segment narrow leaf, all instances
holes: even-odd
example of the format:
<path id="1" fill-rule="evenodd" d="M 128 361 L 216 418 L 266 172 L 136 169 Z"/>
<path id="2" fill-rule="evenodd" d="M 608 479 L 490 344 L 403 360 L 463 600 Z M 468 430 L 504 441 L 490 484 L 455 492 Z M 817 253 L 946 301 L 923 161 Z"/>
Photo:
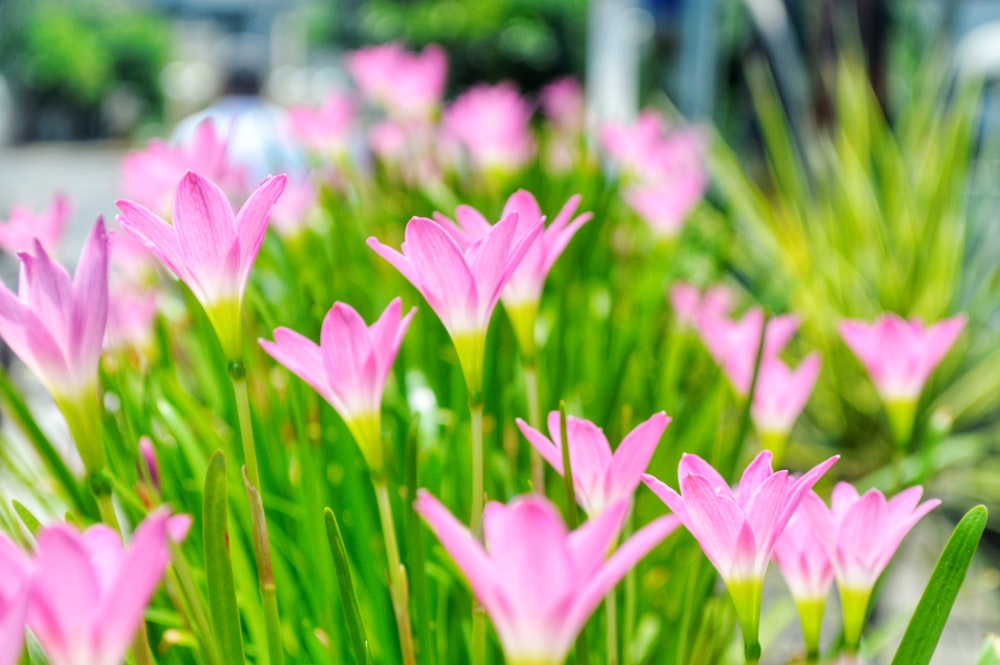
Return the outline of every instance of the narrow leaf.
<path id="1" fill-rule="evenodd" d="M 365 665 L 369 662 L 368 647 L 365 630 L 361 617 L 358 603 L 353 584 L 345 547 L 337 519 L 331 508 L 327 507 L 324 511 L 328 539 L 336 570 L 341 599 L 349 633 L 357 665 Z"/>
<path id="2" fill-rule="evenodd" d="M 39 520 L 22 504 L 16 500 L 12 500 L 13 507 L 18 517 L 33 536 L 37 535 L 37 532 L 41 525 Z"/>
<path id="3" fill-rule="evenodd" d="M 242 634 L 229 549 L 227 492 L 226 485 L 226 466 L 224 454 L 219 450 L 214 453 L 209 462 L 205 482 L 203 512 L 203 533 L 209 605 L 214 632 L 224 655 L 224 662 L 228 665 L 240 665 L 244 662 Z"/>
<path id="4" fill-rule="evenodd" d="M 970 510 L 957 525 L 943 551 L 905 633 L 891 665 L 926 665 L 930 662 L 950 612 L 986 525 L 988 512 L 985 506 L 979 505 Z"/>

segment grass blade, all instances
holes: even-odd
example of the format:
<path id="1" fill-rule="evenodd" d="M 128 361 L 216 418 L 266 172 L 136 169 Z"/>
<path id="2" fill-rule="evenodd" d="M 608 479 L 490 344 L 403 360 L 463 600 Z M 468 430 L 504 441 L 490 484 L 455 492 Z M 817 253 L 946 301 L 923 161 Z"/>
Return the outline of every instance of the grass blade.
<path id="1" fill-rule="evenodd" d="M 324 511 L 327 534 L 332 555 L 337 573 L 338 583 L 349 635 L 355 656 L 356 665 L 366 665 L 369 661 L 369 653 L 366 633 L 361 617 L 359 607 L 352 580 L 345 547 L 337 519 L 331 508 L 327 507 Z"/>
<path id="2" fill-rule="evenodd" d="M 216 451 L 210 459 L 206 476 L 204 494 L 203 520 L 206 573 L 210 614 L 216 637 L 221 646 L 226 665 L 241 665 L 244 661 L 243 643 L 231 561 L 229 552 L 228 513 L 225 458 L 222 451 Z"/>
<path id="3" fill-rule="evenodd" d="M 943 551 L 892 661 L 892 665 L 926 665 L 930 662 L 946 622 L 986 525 L 988 512 L 985 506 L 979 505 L 970 510 L 957 525 Z"/>

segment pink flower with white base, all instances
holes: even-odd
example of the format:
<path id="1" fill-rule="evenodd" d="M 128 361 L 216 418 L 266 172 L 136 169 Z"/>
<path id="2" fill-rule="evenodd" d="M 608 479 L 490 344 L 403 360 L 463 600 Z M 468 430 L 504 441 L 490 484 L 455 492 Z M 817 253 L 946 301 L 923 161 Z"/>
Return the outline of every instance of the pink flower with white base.
<path id="1" fill-rule="evenodd" d="M 663 434 L 671 419 L 661 411 L 634 428 L 613 452 L 606 437 L 601 429 L 588 420 L 572 417 L 567 417 L 567 433 L 570 448 L 569 455 L 577 501 L 591 519 L 597 516 L 625 499 L 630 501 Z M 519 418 L 515 420 L 522 433 L 540 454 L 560 475 L 564 475 L 559 411 L 552 411 L 548 418 L 549 439 Z"/>

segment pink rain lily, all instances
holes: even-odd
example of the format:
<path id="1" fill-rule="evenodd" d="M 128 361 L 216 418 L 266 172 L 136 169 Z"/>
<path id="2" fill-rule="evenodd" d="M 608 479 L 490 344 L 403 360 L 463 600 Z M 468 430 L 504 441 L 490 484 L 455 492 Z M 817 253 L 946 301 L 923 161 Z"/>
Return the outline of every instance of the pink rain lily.
<path id="1" fill-rule="evenodd" d="M 143 619 L 143 613 L 163 575 L 170 556 L 169 541 L 182 541 L 191 523 L 188 516 L 171 517 L 164 511 L 157 511 L 148 516 L 136 530 L 127 549 L 116 531 L 104 525 L 92 526 L 82 533 L 67 525 L 50 526 L 39 532 L 33 562 L 36 573 L 32 586 L 28 623 L 42 647 L 51 665 L 119 665 L 123 660 Z"/>
<path id="2" fill-rule="evenodd" d="M 353 308 L 343 303 L 335 303 L 324 319 L 319 345 L 286 327 L 274 330 L 275 341 L 260 340 L 260 344 L 268 353 L 309 384 L 335 408 L 348 426 L 373 471 L 382 470 L 380 415 L 385 382 L 416 309 L 401 317 L 401 300 L 397 298 L 391 302 L 378 320 L 370 328 Z"/>
<path id="3" fill-rule="evenodd" d="M 611 159 L 631 177 L 639 179 L 652 160 L 651 155 L 664 140 L 666 134 L 661 117 L 653 111 L 643 111 L 633 123 L 608 122 L 602 127 L 600 133 L 601 146 Z"/>
<path id="4" fill-rule="evenodd" d="M 570 460 L 577 501 L 592 519 L 612 506 L 631 499 L 650 460 L 671 418 L 661 411 L 639 425 L 630 432 L 613 453 L 606 437 L 601 429 L 588 420 L 567 416 L 567 434 L 570 444 Z M 519 418 L 515 420 L 522 433 L 541 455 L 560 475 L 564 475 L 559 411 L 552 411 L 548 416 L 549 439 Z"/>
<path id="5" fill-rule="evenodd" d="M 353 100 L 349 95 L 336 91 L 331 93 L 319 108 L 305 107 L 295 107 L 287 109 L 286 116 L 289 134 L 307 149 L 319 154 L 336 158 L 345 154 L 349 148 L 351 132 L 355 113 Z"/>
<path id="6" fill-rule="evenodd" d="M 710 353 L 726 374 L 739 394 L 745 396 L 750 392 L 761 332 L 764 325 L 764 313 L 759 307 L 750 310 L 739 320 L 732 320 L 723 316 L 702 316 L 699 323 L 699 330 Z M 798 327 L 798 319 L 793 315 L 778 315 L 768 322 L 762 358 L 762 362 L 777 356 L 792 337 Z"/>
<path id="7" fill-rule="evenodd" d="M 474 167 L 485 172 L 513 172 L 525 166 L 534 156 L 534 144 L 530 130 L 532 111 L 531 107 L 511 82 L 503 82 L 494 86 L 480 85 L 471 88 L 461 95 L 445 110 L 442 122 L 443 131 L 464 147 Z"/>
<path id="8" fill-rule="evenodd" d="M 683 282 L 679 282 L 670 289 L 669 300 L 679 323 L 683 326 L 690 328 L 697 328 L 703 317 L 711 321 L 723 318 L 729 313 L 733 305 L 733 295 L 726 285 L 717 285 L 709 287 L 703 294 L 693 285 Z"/>
<path id="9" fill-rule="evenodd" d="M 832 564 L 813 522 L 804 512 L 804 507 L 800 507 L 789 521 L 778 540 L 774 552 L 774 559 L 796 601 L 825 602 L 834 581 L 834 572 Z"/>
<path id="10" fill-rule="evenodd" d="M 0 533 L 0 665 L 14 665 L 19 662 L 24 643 L 26 614 L 29 598 L 32 573 L 30 560 L 17 546 L 4 535 Z"/>
<path id="11" fill-rule="evenodd" d="M 816 532 L 812 521 L 804 513 L 801 503 L 798 509 L 786 526 L 778 540 L 774 552 L 774 560 L 781 572 L 797 606 L 805 643 L 811 661 L 818 661 L 822 622 L 827 598 L 834 580 L 834 570 L 828 555 Z"/>
<path id="12" fill-rule="evenodd" d="M 830 508 L 814 493 L 809 493 L 803 501 L 802 508 L 831 561 L 840 592 L 844 621 L 845 641 L 849 649 L 856 651 L 860 641 L 871 593 L 878 579 L 890 562 L 902 541 L 915 524 L 941 503 L 936 498 L 920 503 L 923 491 L 921 486 L 910 487 L 889 500 L 877 489 L 871 489 L 861 496 L 850 483 L 842 482 L 835 485 Z"/>
<path id="13" fill-rule="evenodd" d="M 504 306 L 514 325 L 522 351 L 531 352 L 534 348 L 534 326 L 545 280 L 552 267 L 577 231 L 593 217 L 590 211 L 573 217 L 581 200 L 580 195 L 574 195 L 566 203 L 549 226 L 544 229 L 529 246 L 520 263 L 514 270 L 501 295 Z M 484 238 L 493 227 L 485 217 L 471 206 L 462 205 L 456 211 L 457 225 L 445 216 L 435 213 L 435 220 L 447 230 L 463 249 Z M 510 196 L 503 210 L 502 219 L 517 216 L 515 241 L 528 235 L 544 225 L 545 218 L 535 197 L 525 190 L 519 190 Z"/>
<path id="14" fill-rule="evenodd" d="M 124 195 L 163 216 L 169 215 L 172 195 L 187 171 L 194 171 L 215 182 L 230 196 L 238 199 L 243 197 L 248 190 L 247 173 L 229 159 L 227 142 L 219 136 L 211 120 L 206 120 L 199 124 L 190 140 L 185 144 L 175 146 L 156 139 L 150 141 L 145 150 L 130 153 L 122 159 Z"/>
<path id="15" fill-rule="evenodd" d="M 49 253 L 57 250 L 64 233 L 70 211 L 68 199 L 64 196 L 57 195 L 44 212 L 36 214 L 26 206 L 16 205 L 12 206 L 6 221 L 0 221 L 0 247 L 13 254 L 23 250 L 30 251 L 34 246 L 35 238 Z"/>
<path id="16" fill-rule="evenodd" d="M 703 551 L 725 582 L 733 599 L 748 649 L 756 644 L 764 577 L 779 536 L 809 490 L 839 458 L 834 456 L 819 464 L 798 478 L 793 478 L 784 470 L 773 472 L 771 452 L 765 450 L 758 454 L 744 472 L 735 491 L 712 466 L 696 455 L 684 453 L 678 467 L 680 494 L 651 475 L 644 474 L 641 479 L 671 510 L 698 541 Z"/>
<path id="17" fill-rule="evenodd" d="M 415 506 L 469 582 L 472 591 L 492 619 L 508 665 L 562 665 L 579 632 L 602 599 L 636 563 L 675 529 L 678 521 L 671 516 L 660 518 L 637 532 L 608 558 L 624 523 L 628 502 L 619 503 L 570 533 L 556 509 L 546 498 L 537 495 L 518 498 L 507 505 L 492 502 L 486 506 L 483 518 L 485 547 L 435 498 L 422 489 Z"/>
<path id="18" fill-rule="evenodd" d="M 541 91 L 540 100 L 543 113 L 561 132 L 580 133 L 584 128 L 586 109 L 586 103 L 583 89 L 579 81 L 573 77 L 565 77 L 553 81 L 545 86 Z"/>
<path id="19" fill-rule="evenodd" d="M 629 188 L 624 193 L 625 202 L 649 227 L 656 236 L 667 239 L 678 237 L 687 218 L 701 200 L 707 188 L 708 182 L 707 175 L 701 171 L 693 171 L 659 183 Z"/>
<path id="20" fill-rule="evenodd" d="M 804 500 L 803 509 L 813 524 L 814 530 L 830 557 L 839 586 L 856 590 L 871 590 L 891 560 L 905 536 L 919 520 L 940 504 L 940 500 L 932 499 L 919 503 L 924 490 L 919 486 L 910 487 L 889 500 L 877 489 L 871 489 L 861 496 L 850 483 L 840 482 L 834 487 L 830 508 L 813 492 Z"/>
<path id="21" fill-rule="evenodd" d="M 133 201 L 121 200 L 116 203 L 123 214 L 119 218 L 123 227 L 140 238 L 166 267 L 186 283 L 205 308 L 228 357 L 233 361 L 242 357 L 241 309 L 243 296 L 252 266 L 263 240 L 272 208 L 285 187 L 286 177 L 282 175 L 266 178 L 235 216 L 222 190 L 215 184 L 192 172 L 188 172 L 177 187 L 172 225 L 148 209 Z"/>
<path id="22" fill-rule="evenodd" d="M 24 251 L 17 254 L 21 264 L 18 294 L 15 295 L 0 285 L 0 334 L 14 352 L 33 372 L 46 387 L 57 402 L 75 402 L 83 395 L 97 392 L 98 366 L 108 313 L 108 238 L 103 221 L 99 219 L 84 246 L 73 279 L 62 266 L 52 260 L 41 243 L 35 240 L 33 253 Z"/>
<path id="23" fill-rule="evenodd" d="M 156 290 L 139 290 L 129 286 L 119 286 L 111 290 L 105 342 L 105 348 L 110 351 L 130 348 L 142 352 L 149 350 L 153 346 L 155 321 L 158 313 L 158 295 Z"/>
<path id="24" fill-rule="evenodd" d="M 784 362 L 775 357 L 764 358 L 760 366 L 758 381 L 750 411 L 754 424 L 767 447 L 780 459 L 784 441 L 790 432 L 796 420 L 807 404 L 820 372 L 821 363 L 820 356 L 814 353 L 803 360 L 795 370 L 791 370 Z"/>
<path id="25" fill-rule="evenodd" d="M 529 231 L 518 233 L 518 215 L 512 213 L 493 226 L 482 236 L 463 249 L 447 230 L 432 219 L 413 217 L 406 226 L 402 253 L 382 244 L 374 237 L 368 238 L 368 245 L 389 262 L 418 289 L 441 320 L 455 344 L 470 392 L 478 392 L 482 385 L 482 370 L 486 333 L 491 316 L 502 291 L 542 230 L 541 224 L 537 223 Z"/>
<path id="26" fill-rule="evenodd" d="M 871 324 L 854 320 L 841 321 L 839 328 L 840 333 L 845 342 L 866 367 L 883 399 L 887 401 L 916 401 L 930 375 L 948 352 L 967 323 L 967 315 L 961 314 L 928 327 L 915 319 L 907 321 L 894 314 L 885 314 Z"/>
<path id="27" fill-rule="evenodd" d="M 447 78 L 448 63 L 444 50 L 436 45 L 429 45 L 419 54 L 409 52 L 399 43 L 390 43 L 356 50 L 348 56 L 346 65 L 347 69 L 364 95 L 396 118 L 430 117 L 440 106 Z"/>

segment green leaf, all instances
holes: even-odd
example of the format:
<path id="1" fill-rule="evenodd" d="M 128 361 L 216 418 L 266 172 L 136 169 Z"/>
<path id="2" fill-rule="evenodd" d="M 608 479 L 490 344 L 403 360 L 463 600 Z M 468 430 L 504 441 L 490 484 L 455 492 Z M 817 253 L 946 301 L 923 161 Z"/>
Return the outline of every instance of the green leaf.
<path id="1" fill-rule="evenodd" d="M 19 518 L 32 535 L 35 536 L 41 525 L 39 520 L 22 504 L 16 500 L 12 500 L 13 507 Z"/>
<path id="2" fill-rule="evenodd" d="M 977 665 L 1000 665 L 1000 638 L 996 635 L 988 635 L 984 644 L 983 649 L 977 662 Z"/>
<path id="3" fill-rule="evenodd" d="M 328 539 L 336 570 L 341 599 L 349 633 L 357 665 L 366 665 L 369 661 L 369 652 L 365 629 L 361 617 L 358 603 L 353 584 L 345 547 L 337 519 L 331 508 L 327 507 L 324 511 Z"/>
<path id="4" fill-rule="evenodd" d="M 895 655 L 891 665 L 926 665 L 930 662 L 950 612 L 986 525 L 988 512 L 985 506 L 979 505 L 970 510 L 957 525 L 941 555 Z"/>
<path id="5" fill-rule="evenodd" d="M 230 665 L 240 665 L 244 664 L 242 634 L 229 549 L 228 514 L 225 458 L 221 450 L 214 453 L 209 462 L 205 481 L 203 515 L 203 534 L 210 615 L 216 637 L 224 655 L 224 662 Z"/>

